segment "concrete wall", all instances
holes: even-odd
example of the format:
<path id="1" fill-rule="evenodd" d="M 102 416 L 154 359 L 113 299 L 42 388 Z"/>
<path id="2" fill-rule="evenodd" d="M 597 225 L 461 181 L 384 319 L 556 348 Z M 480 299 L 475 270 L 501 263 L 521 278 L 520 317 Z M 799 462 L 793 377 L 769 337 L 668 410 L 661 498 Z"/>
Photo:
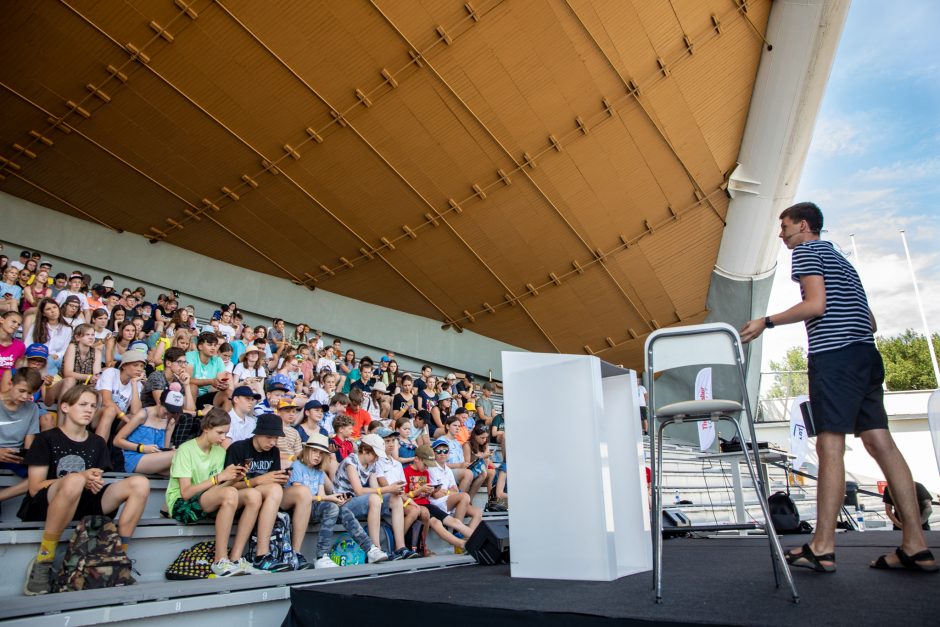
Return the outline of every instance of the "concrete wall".
<path id="1" fill-rule="evenodd" d="M 175 289 L 180 292 L 182 304 L 195 304 L 199 317 L 207 317 L 223 302 L 235 301 L 251 323 L 270 325 L 271 318 L 279 317 L 291 322 L 305 322 L 323 331 L 325 339 L 342 338 L 344 348 L 355 348 L 358 357 L 367 354 L 377 358 L 387 350 L 395 351 L 402 369 L 415 370 L 423 363 L 434 365 L 436 374 L 453 370 L 501 379 L 501 351 L 522 349 L 470 332 L 442 331 L 440 322 L 351 299 L 322 289 L 311 291 L 288 280 L 233 266 L 166 243 L 150 244 L 145 237 L 130 233 L 119 233 L 0 192 L 0 241 L 4 246 L 3 254 L 16 259 L 21 249 L 36 250 L 53 263 L 55 272 L 77 269 L 87 272 L 98 282 L 105 273 L 113 276 L 117 287 L 144 286 L 151 299 L 159 292 Z"/>

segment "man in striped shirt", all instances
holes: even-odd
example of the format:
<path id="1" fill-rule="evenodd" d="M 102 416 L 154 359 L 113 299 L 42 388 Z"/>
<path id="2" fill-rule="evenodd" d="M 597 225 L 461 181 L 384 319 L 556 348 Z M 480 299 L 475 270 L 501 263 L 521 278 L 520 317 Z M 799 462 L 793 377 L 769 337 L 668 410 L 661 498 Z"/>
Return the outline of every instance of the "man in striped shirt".
<path id="1" fill-rule="evenodd" d="M 808 377 L 812 412 L 816 428 L 819 465 L 816 532 L 808 544 L 786 553 L 789 564 L 822 572 L 835 572 L 835 525 L 845 492 L 844 450 L 846 433 L 854 433 L 878 463 L 889 483 L 905 521 L 918 519 L 919 513 L 911 472 L 888 430 L 888 422 L 883 403 L 884 367 L 873 338 L 876 325 L 856 270 L 829 242 L 819 240 L 824 216 L 814 203 L 798 203 L 782 212 L 780 238 L 792 253 L 792 279 L 800 284 L 802 301 L 783 312 L 750 321 L 740 330 L 744 343 L 756 339 L 764 330 L 779 325 L 805 321 L 809 347 Z M 870 564 L 873 568 L 934 572 L 940 570 L 927 546 L 920 526 L 908 525 L 903 530 L 902 545 L 895 552 L 880 557 Z"/>

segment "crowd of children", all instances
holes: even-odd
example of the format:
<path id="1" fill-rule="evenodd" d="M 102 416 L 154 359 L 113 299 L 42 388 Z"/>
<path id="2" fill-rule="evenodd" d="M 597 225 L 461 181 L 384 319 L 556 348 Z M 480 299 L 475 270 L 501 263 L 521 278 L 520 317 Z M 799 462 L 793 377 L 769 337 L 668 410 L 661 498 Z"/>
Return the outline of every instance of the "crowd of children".
<path id="1" fill-rule="evenodd" d="M 23 480 L 0 491 L 0 501 L 23 495 L 19 518 L 44 523 L 41 545 L 27 572 L 25 594 L 49 593 L 57 544 L 69 523 L 93 514 L 116 516 L 124 551 L 141 517 L 151 489 L 147 475 L 167 475 L 166 515 L 185 525 L 211 520 L 215 527 L 215 556 L 210 571 L 217 577 L 338 566 L 330 557 L 335 523 L 342 524 L 372 563 L 425 556 L 428 531 L 459 549 L 481 521 L 482 511 L 473 505 L 471 495 L 484 488 L 491 492 L 489 510 L 506 511 L 502 418 L 492 402 L 493 384 L 474 385 L 472 375 L 436 377 L 427 365 L 415 377 L 400 371 L 393 352 L 374 359 L 343 350 L 340 339 L 325 345 L 320 333 L 301 323 L 291 332 L 279 318 L 269 327 L 247 325 L 235 303 L 222 304 L 206 325 L 199 326 L 193 306 L 180 307 L 177 292 L 161 294 L 150 304 L 143 288 L 116 290 L 110 276 L 94 286 L 84 273 L 58 274 L 36 254 L 24 251 L 17 261 L 0 256 L 0 464 Z M 277 519 L 290 512 L 292 547 L 288 560 L 277 556 L 268 543 Z M 310 522 L 319 522 L 315 553 L 308 562 L 301 549 Z M 388 552 L 381 550 L 382 521 L 392 529 Z M 114 470 L 133 474 L 108 484 L 104 472 Z M 491 445 L 499 447 L 503 463 L 495 464 Z M 253 555 L 246 553 L 254 534 Z"/>

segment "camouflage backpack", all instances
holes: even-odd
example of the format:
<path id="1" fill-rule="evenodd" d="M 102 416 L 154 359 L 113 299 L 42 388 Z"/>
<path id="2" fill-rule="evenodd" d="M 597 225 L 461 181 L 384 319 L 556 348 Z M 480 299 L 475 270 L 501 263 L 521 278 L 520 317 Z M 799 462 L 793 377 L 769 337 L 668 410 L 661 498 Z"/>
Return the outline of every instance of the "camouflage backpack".
<path id="1" fill-rule="evenodd" d="M 121 539 L 116 525 L 108 516 L 92 515 L 83 518 L 77 526 L 66 550 L 61 569 L 53 584 L 53 591 L 61 592 L 103 588 L 135 584 L 135 579 L 131 576 L 132 564 L 121 549 Z"/>

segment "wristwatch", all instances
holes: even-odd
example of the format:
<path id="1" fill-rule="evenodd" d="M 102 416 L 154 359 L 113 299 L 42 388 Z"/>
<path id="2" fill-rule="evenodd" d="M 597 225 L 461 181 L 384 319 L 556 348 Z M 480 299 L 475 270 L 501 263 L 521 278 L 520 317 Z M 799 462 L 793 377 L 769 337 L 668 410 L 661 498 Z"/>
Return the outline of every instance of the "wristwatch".
<path id="1" fill-rule="evenodd" d="M 771 329 L 775 326 L 770 316 L 766 316 L 764 320 L 765 324 L 765 328 Z"/>

